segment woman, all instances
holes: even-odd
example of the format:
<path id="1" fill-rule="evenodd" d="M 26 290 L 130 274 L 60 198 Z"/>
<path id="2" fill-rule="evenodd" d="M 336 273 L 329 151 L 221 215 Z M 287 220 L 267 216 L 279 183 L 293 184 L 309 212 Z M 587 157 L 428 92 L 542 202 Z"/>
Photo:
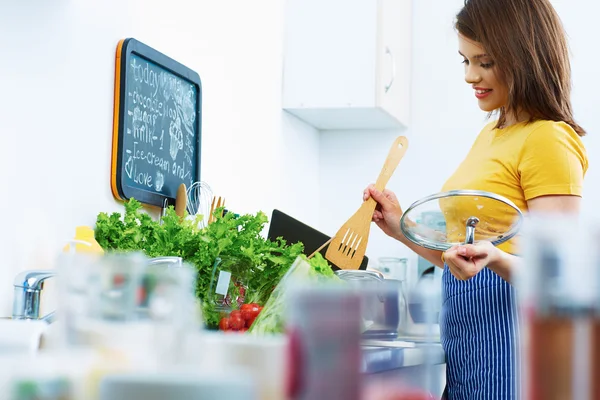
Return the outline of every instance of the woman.
<path id="1" fill-rule="evenodd" d="M 465 81 L 473 87 L 480 108 L 486 112 L 498 114 L 498 118 L 483 128 L 465 159 L 441 190 L 472 189 L 493 192 L 511 200 L 524 212 L 547 212 L 578 213 L 584 176 L 588 166 L 586 153 L 580 137 L 586 133 L 574 120 L 570 100 L 570 67 L 565 34 L 558 16 L 548 0 L 467 0 L 458 15 L 455 27 L 458 32 L 459 52 L 465 65 Z M 394 194 L 388 191 L 380 193 L 371 185 L 365 190 L 364 199 L 371 197 L 379 203 L 372 220 L 388 235 L 399 240 L 421 256 L 443 269 L 443 307 L 440 319 L 442 342 L 447 358 L 447 398 L 452 399 L 510 399 L 519 397 L 519 374 L 516 361 L 519 329 L 516 317 L 515 291 L 511 285 L 517 250 L 514 239 L 496 247 L 485 241 L 471 245 L 456 246 L 443 253 L 422 248 L 410 242 L 403 236 L 399 226 L 402 210 Z M 503 218 L 497 213 L 490 218 Z"/>

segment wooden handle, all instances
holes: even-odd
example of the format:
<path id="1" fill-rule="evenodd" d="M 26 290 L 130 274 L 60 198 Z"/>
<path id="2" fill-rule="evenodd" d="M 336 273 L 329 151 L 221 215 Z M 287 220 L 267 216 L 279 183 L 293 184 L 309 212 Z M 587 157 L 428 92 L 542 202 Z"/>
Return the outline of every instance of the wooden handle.
<path id="1" fill-rule="evenodd" d="M 335 237 L 332 237 L 317 249 L 311 254 L 308 257 L 308 259 L 311 259 L 315 254 L 319 252 L 325 247 L 329 244 L 331 243 L 334 238 Z"/>
<path id="2" fill-rule="evenodd" d="M 379 191 L 383 191 L 405 153 L 408 148 L 408 142 L 407 138 L 403 136 L 398 136 L 391 147 L 382 169 L 378 178 L 375 184 L 375 186 Z"/>
<path id="3" fill-rule="evenodd" d="M 208 217 L 208 224 L 212 223 L 214 218 L 213 216 L 214 208 L 215 210 L 216 197 L 213 196 L 211 201 L 211 205 Z"/>
<path id="4" fill-rule="evenodd" d="M 175 211 L 177 215 L 181 218 L 184 218 L 186 209 L 187 203 L 186 184 L 182 183 L 177 190 L 175 206 Z"/>

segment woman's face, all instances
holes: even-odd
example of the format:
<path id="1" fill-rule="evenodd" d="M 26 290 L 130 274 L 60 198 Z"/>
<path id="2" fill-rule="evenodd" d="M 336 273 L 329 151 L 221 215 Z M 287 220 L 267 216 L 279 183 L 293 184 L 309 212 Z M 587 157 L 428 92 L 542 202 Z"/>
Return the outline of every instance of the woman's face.
<path id="1" fill-rule="evenodd" d="M 507 87 L 498 80 L 496 76 L 494 61 L 487 55 L 485 50 L 480 43 L 471 40 L 459 34 L 459 52 L 464 59 L 465 69 L 465 81 L 473 87 L 475 96 L 477 97 L 479 106 L 483 111 L 490 112 L 498 109 L 504 106 L 508 103 L 508 92 Z"/>

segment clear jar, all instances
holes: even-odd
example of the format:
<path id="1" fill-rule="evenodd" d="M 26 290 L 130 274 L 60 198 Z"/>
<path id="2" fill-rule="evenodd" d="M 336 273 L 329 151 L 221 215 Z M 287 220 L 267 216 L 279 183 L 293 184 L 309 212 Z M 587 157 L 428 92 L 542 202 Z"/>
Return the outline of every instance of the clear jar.
<path id="1" fill-rule="evenodd" d="M 378 264 L 376 268 L 380 272 L 387 278 L 396 280 L 405 281 L 407 272 L 408 265 L 408 261 L 406 258 L 388 257 L 382 257 L 378 259 Z"/>

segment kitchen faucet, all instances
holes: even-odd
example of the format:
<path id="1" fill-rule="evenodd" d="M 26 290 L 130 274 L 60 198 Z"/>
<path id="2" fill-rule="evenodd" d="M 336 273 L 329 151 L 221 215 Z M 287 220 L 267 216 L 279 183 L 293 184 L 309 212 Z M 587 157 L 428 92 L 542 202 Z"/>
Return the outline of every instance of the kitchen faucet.
<path id="1" fill-rule="evenodd" d="M 20 272 L 15 278 L 13 284 L 14 288 L 13 309 L 12 319 L 38 319 L 50 323 L 54 322 L 55 315 L 54 311 L 39 319 L 40 294 L 43 288 L 42 285 L 45 280 L 56 275 L 54 271 L 46 270 L 28 270 Z"/>

